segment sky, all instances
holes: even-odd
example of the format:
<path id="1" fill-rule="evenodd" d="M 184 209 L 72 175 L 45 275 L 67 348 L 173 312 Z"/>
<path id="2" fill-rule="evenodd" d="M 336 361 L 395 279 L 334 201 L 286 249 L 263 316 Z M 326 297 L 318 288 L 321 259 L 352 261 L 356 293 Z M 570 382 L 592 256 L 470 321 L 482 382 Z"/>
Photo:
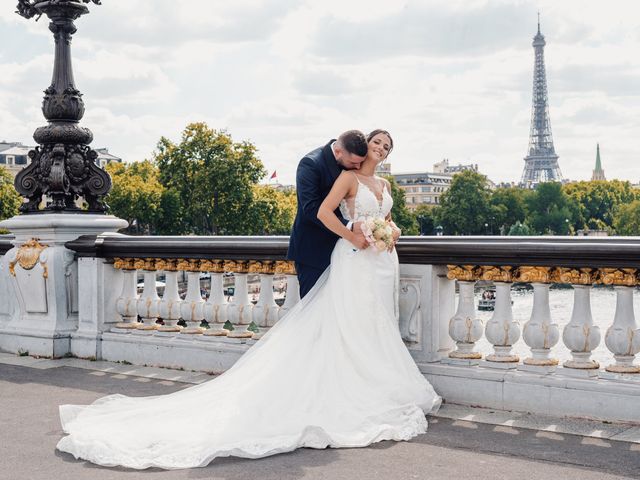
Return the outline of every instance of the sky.
<path id="1" fill-rule="evenodd" d="M 537 28 L 537 11 L 541 13 L 541 30 L 546 39 L 545 57 L 553 138 L 563 177 L 574 180 L 589 179 L 595 165 L 596 145 L 599 141 L 605 176 L 640 182 L 640 3 L 636 0 L 536 0 L 131 0 L 102 0 L 103 6 L 90 5 L 91 14 L 78 19 L 72 49 L 76 85 L 84 95 L 86 114 L 81 124 L 94 132 L 93 148 L 105 147 L 128 162 L 151 158 L 160 136 L 178 142 L 186 124 L 203 120 L 212 128 L 226 130 L 237 141 L 251 140 L 270 175 L 275 169 L 280 184 L 294 184 L 297 162 L 306 153 L 349 129 L 389 129 L 396 147 L 389 158 L 393 173 L 431 171 L 435 163 L 447 157 L 452 164 L 474 164 L 494 182 L 520 181 L 529 137 L 534 56 L 531 42 Z M 0 0 L 0 139 L 33 145 L 32 132 L 45 122 L 40 111 L 42 92 L 50 83 L 54 44 L 45 19 L 28 21 L 14 13 L 17 0 Z"/>

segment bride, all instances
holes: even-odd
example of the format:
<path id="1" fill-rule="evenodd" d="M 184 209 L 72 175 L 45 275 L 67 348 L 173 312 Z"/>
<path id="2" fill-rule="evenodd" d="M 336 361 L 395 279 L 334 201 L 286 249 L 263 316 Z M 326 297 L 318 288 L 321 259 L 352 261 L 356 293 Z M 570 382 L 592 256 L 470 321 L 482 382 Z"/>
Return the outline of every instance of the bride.
<path id="1" fill-rule="evenodd" d="M 368 138 L 368 154 L 359 171 L 344 171 L 319 209 L 318 218 L 331 230 L 341 236 L 332 253 L 331 264 L 310 292 L 231 368 L 215 379 L 169 395 L 149 397 L 106 396 L 87 406 L 64 405 L 59 408 L 62 426 L 66 434 L 56 446 L 60 450 L 103 466 L 122 466 L 137 469 L 152 467 L 175 469 L 205 466 L 215 458 L 229 456 L 258 458 L 301 448 L 360 447 L 384 440 L 407 440 L 427 430 L 425 414 L 439 408 L 440 398 L 419 371 L 400 337 L 397 320 L 398 259 L 394 247 L 380 251 L 376 246 L 358 250 L 349 241 L 353 233 L 341 223 L 333 212 L 339 207 L 344 217 L 354 221 L 383 217 L 389 220 L 392 203 L 389 182 L 374 175 L 375 167 L 386 158 L 392 147 L 392 140 L 388 132 L 376 130 Z"/>

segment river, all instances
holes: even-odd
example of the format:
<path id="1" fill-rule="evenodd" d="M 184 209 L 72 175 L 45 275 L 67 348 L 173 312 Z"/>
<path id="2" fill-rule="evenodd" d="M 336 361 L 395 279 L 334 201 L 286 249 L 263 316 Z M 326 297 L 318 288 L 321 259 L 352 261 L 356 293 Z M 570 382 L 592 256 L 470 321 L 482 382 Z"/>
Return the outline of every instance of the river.
<path id="1" fill-rule="evenodd" d="M 594 287 L 591 291 L 591 307 L 594 324 L 600 328 L 601 336 L 601 342 L 593 352 L 592 358 L 600 362 L 601 366 L 605 366 L 614 362 L 613 356 L 607 349 L 604 343 L 604 337 L 607 330 L 612 324 L 615 312 L 616 296 L 613 287 Z M 561 362 L 571 357 L 569 350 L 565 347 L 562 341 L 562 331 L 565 325 L 570 321 L 573 304 L 573 288 L 552 288 L 549 297 L 552 322 L 557 323 L 560 333 L 560 341 L 551 349 L 553 358 L 558 358 Z M 520 290 L 512 289 L 513 306 L 512 306 L 514 319 L 520 323 L 521 331 L 530 317 L 533 304 L 533 290 Z M 522 359 L 530 356 L 529 347 L 523 342 L 522 335 L 512 350 Z M 477 342 L 476 350 L 486 355 L 492 353 L 492 346 L 484 337 Z M 634 312 L 640 312 L 640 292 L 637 288 L 634 292 Z M 493 311 L 476 311 L 478 317 L 486 323 L 492 316 Z M 476 292 L 475 299 L 477 307 L 481 292 Z"/>

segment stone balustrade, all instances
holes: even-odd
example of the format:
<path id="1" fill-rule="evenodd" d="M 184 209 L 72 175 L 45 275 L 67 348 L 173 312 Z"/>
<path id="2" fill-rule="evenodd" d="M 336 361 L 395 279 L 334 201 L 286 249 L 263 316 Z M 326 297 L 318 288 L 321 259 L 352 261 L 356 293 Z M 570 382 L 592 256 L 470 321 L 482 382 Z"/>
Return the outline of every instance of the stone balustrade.
<path id="1" fill-rule="evenodd" d="M 640 329 L 633 312 L 633 293 L 640 280 L 640 238 L 519 237 L 403 237 L 397 247 L 400 260 L 399 331 L 420 369 L 446 401 L 512 410 L 623 420 L 640 421 L 640 368 L 636 357 L 640 350 Z M 132 237 L 115 234 L 82 236 L 65 244 L 75 255 L 77 266 L 78 327 L 69 336 L 69 352 L 76 356 L 215 372 L 224 371 L 257 342 L 299 301 L 297 280 L 293 264 L 285 259 L 288 237 Z M 8 288 L 13 283 L 6 259 L 0 269 L 0 349 L 4 324 L 12 323 L 14 339 L 20 311 Z M 611 324 L 601 330 L 595 325 L 591 309 L 591 289 L 602 284 L 615 289 L 616 303 Z M 494 314 L 484 322 L 476 313 L 474 288 L 481 282 L 495 285 L 496 296 Z M 574 289 L 570 319 L 554 319 L 549 305 L 555 291 L 549 287 L 560 284 Z M 531 284 L 534 300 L 528 316 L 515 318 L 512 309 L 512 284 Z M 593 351 L 607 347 L 608 361 L 595 361 Z M 274 283 L 286 289 L 286 295 L 275 298 Z M 0 255 L 8 250 L 9 239 L 0 238 Z M 490 344 L 490 351 L 477 346 Z"/>

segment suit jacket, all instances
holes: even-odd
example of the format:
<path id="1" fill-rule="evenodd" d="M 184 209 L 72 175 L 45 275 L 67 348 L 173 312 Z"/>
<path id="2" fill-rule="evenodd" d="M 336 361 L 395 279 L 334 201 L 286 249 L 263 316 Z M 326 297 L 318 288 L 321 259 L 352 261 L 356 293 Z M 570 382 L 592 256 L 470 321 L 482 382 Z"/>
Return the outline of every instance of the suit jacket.
<path id="1" fill-rule="evenodd" d="M 332 251 L 339 237 L 328 229 L 318 220 L 317 215 L 319 207 L 331 189 L 335 181 L 342 171 L 335 158 L 331 146 L 335 140 L 332 140 L 323 147 L 319 147 L 306 155 L 301 159 L 297 169 L 296 182 L 298 208 L 291 235 L 287 258 L 294 261 L 320 269 L 324 269 L 329 266 Z M 348 221 L 344 219 L 337 208 L 335 212 L 339 219 L 346 225 Z"/>

